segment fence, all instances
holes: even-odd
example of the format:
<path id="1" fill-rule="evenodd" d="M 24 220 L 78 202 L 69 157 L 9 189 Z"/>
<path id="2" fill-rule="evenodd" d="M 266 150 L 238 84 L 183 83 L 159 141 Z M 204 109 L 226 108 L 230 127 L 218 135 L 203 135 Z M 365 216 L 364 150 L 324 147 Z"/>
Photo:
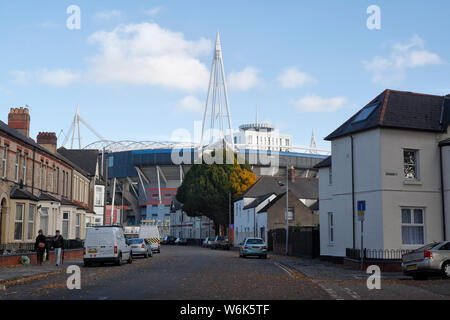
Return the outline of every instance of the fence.
<path id="1" fill-rule="evenodd" d="M 289 227 L 288 250 L 289 255 L 300 256 L 306 256 L 314 258 L 320 256 L 320 242 L 319 229 L 316 227 Z M 276 229 L 268 232 L 268 250 L 280 254 L 286 254 L 286 229 Z"/>
<path id="2" fill-rule="evenodd" d="M 369 260 L 401 260 L 403 255 L 407 253 L 411 252 L 411 250 L 397 249 L 364 249 L 364 259 Z M 346 257 L 354 259 L 360 259 L 361 255 L 360 249 L 354 249 L 346 248 Z"/>
<path id="3" fill-rule="evenodd" d="M 35 251 L 35 243 L 34 242 L 30 243 L 18 243 L 0 244 L 0 255 L 20 253 L 26 253 Z M 84 247 L 84 241 L 77 239 L 75 240 L 64 240 L 64 249 L 79 249 Z M 48 249 L 52 247 L 53 238 L 47 238 L 46 241 Z"/>

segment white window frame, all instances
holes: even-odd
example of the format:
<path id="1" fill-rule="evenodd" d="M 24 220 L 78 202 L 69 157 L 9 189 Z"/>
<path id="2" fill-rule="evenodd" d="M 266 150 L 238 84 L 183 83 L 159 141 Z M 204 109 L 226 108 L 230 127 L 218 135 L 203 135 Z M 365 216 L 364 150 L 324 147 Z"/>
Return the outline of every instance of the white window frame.
<path id="1" fill-rule="evenodd" d="M 16 154 L 15 167 L 14 180 L 17 184 L 19 182 L 19 178 L 20 164 L 21 151 L 17 149 Z"/>
<path id="2" fill-rule="evenodd" d="M 419 150 L 415 149 L 409 149 L 405 148 L 404 150 L 403 148 L 403 173 L 404 179 L 409 180 L 416 181 L 420 181 L 420 172 L 419 167 L 420 169 L 419 163 L 420 165 L 419 158 Z M 406 176 L 405 171 L 406 166 L 412 166 L 408 164 L 406 164 L 405 159 L 405 152 L 414 152 L 415 161 L 414 165 L 415 171 L 415 177 L 411 178 Z"/>
<path id="3" fill-rule="evenodd" d="M 333 181 L 333 175 L 332 166 L 329 167 L 328 176 L 328 180 L 329 180 L 328 182 L 330 186 L 332 185 Z"/>
<path id="4" fill-rule="evenodd" d="M 36 205 L 34 204 L 29 204 L 28 209 L 27 229 L 27 240 L 33 240 L 35 235 L 35 216 L 34 214 L 36 209 Z"/>
<path id="5" fill-rule="evenodd" d="M 42 180 L 43 166 L 43 162 L 41 159 L 39 170 L 39 189 L 43 190 L 42 189 Z"/>
<path id="6" fill-rule="evenodd" d="M 22 169 L 23 179 L 23 184 L 26 185 L 27 168 L 27 164 L 28 156 L 25 152 L 24 154 L 23 159 Z"/>
<path id="7" fill-rule="evenodd" d="M 328 242 L 330 245 L 334 245 L 335 243 L 335 232 L 334 217 L 334 213 L 332 212 L 328 212 Z"/>
<path id="8" fill-rule="evenodd" d="M 16 209 L 14 217 L 14 241 L 21 241 L 23 240 L 24 232 L 24 224 L 25 208 L 25 204 L 23 203 L 16 203 L 15 209 L 16 207 Z M 20 238 L 16 238 L 16 225 L 19 224 L 21 225 L 21 233 Z M 17 219 L 17 210 L 19 206 L 21 209 L 21 219 Z"/>
<path id="9" fill-rule="evenodd" d="M 293 207 L 288 207 L 288 213 L 287 211 L 288 217 L 288 221 L 294 221 L 295 219 L 295 208 Z"/>
<path id="10" fill-rule="evenodd" d="M 81 220 L 81 214 L 79 213 L 77 213 L 75 217 L 75 238 L 80 238 L 80 232 L 81 228 L 80 230 Z"/>
<path id="11" fill-rule="evenodd" d="M 4 144 L 2 160 L 2 178 L 5 179 L 7 178 L 7 176 L 8 152 L 9 146 L 5 144 Z"/>
<path id="12" fill-rule="evenodd" d="M 425 220 L 426 222 L 425 216 L 426 218 L 425 208 L 423 207 L 401 207 L 401 229 L 402 245 L 405 246 L 415 247 L 424 245 L 427 243 L 426 232 L 426 227 Z M 423 239 L 422 243 L 412 244 L 414 243 L 404 243 L 403 240 L 403 227 L 422 227 L 423 231 Z M 415 220 L 414 210 L 420 210 L 422 213 L 422 223 L 416 223 Z M 411 223 L 404 223 L 403 220 L 403 210 L 409 210 L 410 217 L 411 219 Z"/>
<path id="13" fill-rule="evenodd" d="M 62 217 L 62 231 L 61 229 L 62 234 L 65 239 L 69 239 L 70 231 L 70 211 L 64 211 Z M 67 233 L 64 232 L 64 225 L 65 221 L 67 224 Z M 64 218 L 64 215 L 67 214 L 67 218 Z"/>

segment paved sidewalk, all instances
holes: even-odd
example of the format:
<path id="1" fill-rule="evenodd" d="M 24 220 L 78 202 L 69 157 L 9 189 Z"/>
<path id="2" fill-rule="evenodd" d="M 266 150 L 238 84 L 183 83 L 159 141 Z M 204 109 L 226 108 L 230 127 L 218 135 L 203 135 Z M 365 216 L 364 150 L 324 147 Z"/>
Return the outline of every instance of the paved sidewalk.
<path id="1" fill-rule="evenodd" d="M 49 262 L 45 263 L 41 266 L 35 265 L 18 266 L 10 267 L 0 267 L 0 290 L 4 290 L 4 286 L 10 284 L 37 278 L 50 274 L 57 273 L 61 273 L 65 272 L 68 266 L 73 265 L 81 265 L 83 260 L 79 259 L 80 260 L 65 260 L 63 265 L 56 266 L 54 262 Z"/>
<path id="2" fill-rule="evenodd" d="M 346 268 L 342 265 L 318 259 L 314 259 L 297 257 L 274 255 L 270 255 L 270 258 L 298 271 L 311 279 L 322 280 L 351 280 L 366 279 L 370 275 L 363 271 Z M 383 279 L 396 280 L 411 279 L 400 272 L 381 272 L 381 278 Z"/>

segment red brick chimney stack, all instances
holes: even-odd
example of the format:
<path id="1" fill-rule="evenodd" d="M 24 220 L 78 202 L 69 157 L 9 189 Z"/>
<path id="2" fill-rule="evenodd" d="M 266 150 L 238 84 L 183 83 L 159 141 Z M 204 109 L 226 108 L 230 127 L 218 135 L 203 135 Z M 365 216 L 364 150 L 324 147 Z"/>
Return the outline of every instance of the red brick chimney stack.
<path id="1" fill-rule="evenodd" d="M 292 166 L 290 166 L 288 170 L 289 181 L 294 182 L 295 182 L 295 168 Z"/>
<path id="2" fill-rule="evenodd" d="M 29 137 L 30 125 L 30 117 L 29 110 L 28 108 L 24 108 L 20 107 L 22 108 L 11 108 L 8 117 L 8 126 L 9 126 L 17 130 L 23 134 L 27 137 Z"/>
<path id="3" fill-rule="evenodd" d="M 48 150 L 53 153 L 56 153 L 57 147 L 57 137 L 55 132 L 39 132 L 38 136 L 37 137 L 37 143 Z"/>

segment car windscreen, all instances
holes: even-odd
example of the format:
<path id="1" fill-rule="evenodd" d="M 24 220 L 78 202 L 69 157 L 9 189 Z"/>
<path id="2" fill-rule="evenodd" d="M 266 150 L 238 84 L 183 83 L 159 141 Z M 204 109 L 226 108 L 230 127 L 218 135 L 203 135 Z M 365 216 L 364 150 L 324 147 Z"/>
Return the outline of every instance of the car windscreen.
<path id="1" fill-rule="evenodd" d="M 260 239 L 248 239 L 246 243 L 249 244 L 263 244 L 264 242 Z"/>
<path id="2" fill-rule="evenodd" d="M 130 239 L 129 242 L 131 244 L 140 244 L 145 240 L 141 239 Z"/>
<path id="3" fill-rule="evenodd" d="M 414 252 L 418 252 L 428 250 L 430 250 L 435 247 L 439 244 L 441 243 L 432 243 L 422 247 L 415 250 L 414 251 Z"/>

